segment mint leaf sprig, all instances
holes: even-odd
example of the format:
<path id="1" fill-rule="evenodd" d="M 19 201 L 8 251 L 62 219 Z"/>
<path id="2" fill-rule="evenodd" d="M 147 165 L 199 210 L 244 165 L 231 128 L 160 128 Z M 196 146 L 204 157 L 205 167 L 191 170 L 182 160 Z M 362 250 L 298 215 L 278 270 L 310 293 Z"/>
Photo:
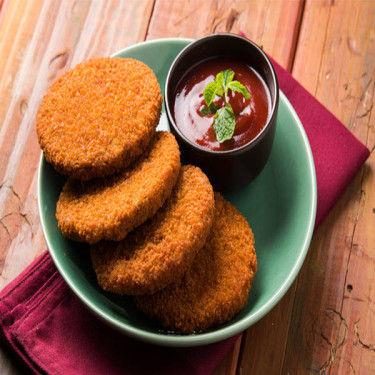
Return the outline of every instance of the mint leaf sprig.
<path id="1" fill-rule="evenodd" d="M 241 93 L 246 99 L 250 99 L 250 96 L 245 86 L 238 81 L 233 79 L 235 74 L 232 70 L 228 69 L 220 72 L 216 75 L 215 81 L 209 83 L 204 89 L 203 94 L 206 105 L 201 110 L 201 115 L 203 116 L 210 115 L 215 113 L 213 127 L 217 140 L 221 143 L 232 138 L 235 127 L 235 116 L 232 108 L 229 103 L 228 92 L 230 90 Z M 213 101 L 216 95 L 224 98 L 225 105 L 221 108 L 216 104 Z"/>

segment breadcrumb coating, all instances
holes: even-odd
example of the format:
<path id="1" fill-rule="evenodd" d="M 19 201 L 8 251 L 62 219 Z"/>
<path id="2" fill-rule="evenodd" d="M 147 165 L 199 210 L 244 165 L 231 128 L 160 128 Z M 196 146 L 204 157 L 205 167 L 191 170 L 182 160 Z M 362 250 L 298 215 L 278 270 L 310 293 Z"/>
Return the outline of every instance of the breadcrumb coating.
<path id="1" fill-rule="evenodd" d="M 204 330 L 211 326 L 225 322 L 229 320 L 246 305 L 250 288 L 257 268 L 257 263 L 254 245 L 254 236 L 245 218 L 238 212 L 236 208 L 224 199 L 219 193 L 215 193 L 215 215 L 211 230 L 205 245 L 198 253 L 191 267 L 181 280 L 152 295 L 144 295 L 134 297 L 137 306 L 151 318 L 160 322 L 166 329 L 186 333 L 191 333 Z"/>
<path id="2" fill-rule="evenodd" d="M 211 227 L 214 214 L 214 197 L 212 187 L 206 176 L 199 168 L 192 166 L 183 166 L 181 170 L 175 187 L 164 205 L 153 218 L 134 230 L 122 242 L 101 242 L 91 246 L 91 256 L 94 269 L 97 275 L 98 283 L 104 290 L 121 294 L 133 294 L 154 293 L 181 277 L 190 266 L 195 256 L 204 244 Z"/>
<path id="3" fill-rule="evenodd" d="M 172 134 L 163 131 L 156 133 L 147 152 L 132 165 L 119 174 L 101 179 L 95 179 L 85 182 L 70 178 L 64 186 L 57 203 L 56 214 L 58 225 L 65 237 L 78 241 L 93 243 L 103 239 L 118 241 L 123 239 L 129 231 L 141 224 L 156 213 L 170 194 L 177 180 L 180 169 L 180 154 L 177 142 Z"/>
<path id="4" fill-rule="evenodd" d="M 156 76 L 148 66 L 136 59 L 103 57 L 91 59 L 78 65 L 64 74 L 53 83 L 41 103 L 37 114 L 36 127 L 39 143 L 47 161 L 53 165 L 60 173 L 82 180 L 87 180 L 97 177 L 102 177 L 118 172 L 132 163 L 145 150 L 154 134 L 160 118 L 162 105 L 162 95 Z"/>

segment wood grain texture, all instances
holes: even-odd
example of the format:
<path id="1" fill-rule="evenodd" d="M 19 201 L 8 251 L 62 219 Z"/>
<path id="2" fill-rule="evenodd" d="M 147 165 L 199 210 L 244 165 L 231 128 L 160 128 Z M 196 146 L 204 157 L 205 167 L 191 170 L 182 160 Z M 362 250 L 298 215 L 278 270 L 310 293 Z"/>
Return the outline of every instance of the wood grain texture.
<path id="1" fill-rule="evenodd" d="M 315 234 L 309 253 L 299 277 L 294 306 L 284 365 L 282 373 L 341 374 L 372 374 L 375 370 L 375 289 L 372 282 L 375 257 L 375 237 L 373 229 L 375 225 L 375 160 L 374 149 L 375 141 L 373 109 L 374 104 L 375 60 L 375 16 L 373 2 L 337 1 L 308 1 L 305 7 L 304 18 L 293 71 L 293 75 L 349 128 L 353 134 L 372 150 L 369 160 L 358 174 Z"/>
<path id="2" fill-rule="evenodd" d="M 291 314 L 296 286 L 294 283 L 286 294 L 276 306 L 263 318 L 257 323 L 251 327 L 245 332 L 242 345 L 236 374 L 278 374 L 283 364 L 285 349 L 289 331 Z"/>
<path id="3" fill-rule="evenodd" d="M 204 2 L 179 0 L 172 1 L 160 0 L 155 3 L 154 10 L 147 36 L 148 40 L 167 36 L 196 38 L 214 32 L 231 32 L 236 33 L 241 32 L 258 44 L 268 53 L 274 57 L 283 67 L 290 68 L 294 55 L 296 39 L 299 28 L 303 4 L 302 0 L 289 1 L 259 0 L 209 0 Z"/>

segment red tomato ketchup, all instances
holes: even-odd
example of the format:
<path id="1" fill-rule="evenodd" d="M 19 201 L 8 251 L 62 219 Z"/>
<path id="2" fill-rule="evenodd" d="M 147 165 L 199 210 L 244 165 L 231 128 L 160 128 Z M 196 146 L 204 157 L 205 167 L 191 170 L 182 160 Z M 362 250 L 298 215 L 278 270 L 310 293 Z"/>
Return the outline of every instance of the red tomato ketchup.
<path id="1" fill-rule="evenodd" d="M 257 72 L 249 66 L 239 61 L 221 57 L 206 60 L 193 67 L 182 79 L 177 88 L 173 109 L 173 116 L 176 124 L 185 137 L 202 147 L 215 151 L 224 151 L 238 148 L 248 143 L 258 135 L 265 126 L 269 118 L 271 105 L 270 93 L 263 80 Z M 229 68 L 235 73 L 234 78 L 245 86 L 251 96 L 247 101 L 241 93 L 229 91 L 229 103 L 232 107 L 235 116 L 236 124 L 233 137 L 221 143 L 217 141 L 213 128 L 214 114 L 203 116 L 200 111 L 206 104 L 203 96 L 203 92 L 208 83 L 213 82 L 217 74 Z M 213 102 L 220 107 L 225 106 L 223 97 L 216 96 Z"/>

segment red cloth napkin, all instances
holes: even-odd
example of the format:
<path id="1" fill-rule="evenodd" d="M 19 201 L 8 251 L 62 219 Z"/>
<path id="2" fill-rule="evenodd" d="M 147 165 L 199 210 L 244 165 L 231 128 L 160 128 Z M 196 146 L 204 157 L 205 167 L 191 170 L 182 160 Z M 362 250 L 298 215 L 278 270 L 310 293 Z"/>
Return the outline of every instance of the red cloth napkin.
<path id="1" fill-rule="evenodd" d="M 307 91 L 284 69 L 276 62 L 271 59 L 277 74 L 279 82 L 279 86 L 290 102 L 298 115 L 303 125 L 308 138 L 314 159 L 317 182 L 317 204 L 316 221 L 315 226 L 318 226 L 322 220 L 349 183 L 361 166 L 369 156 L 369 150 L 358 141 L 337 118 L 324 107 Z"/>
<path id="2" fill-rule="evenodd" d="M 195 348 L 169 348 L 145 344 L 129 338 L 111 328 L 93 316 L 70 290 L 56 269 L 49 253 L 45 252 L 8 286 L 1 293 L 0 302 L 1 336 L 36 374 L 102 375 L 174 374 L 188 375 L 195 374 L 210 374 L 233 345 L 237 337 L 217 343 Z"/>
<path id="3" fill-rule="evenodd" d="M 33 372 L 39 374 L 50 374 L 89 375 L 104 374 L 112 375 L 121 374 L 190 374 L 202 375 L 211 373 L 234 344 L 238 336 L 210 345 L 192 348 L 167 348 L 154 346 L 139 342 L 122 335 L 95 318 L 73 294 L 58 273 L 47 251 L 32 263 L 27 269 L 0 293 L 0 335 L 3 339 Z M 317 226 L 323 218 L 369 155 L 369 150 L 353 137 L 349 131 L 282 68 L 274 61 L 281 88 L 295 109 L 303 124 L 310 142 L 315 162 L 318 188 Z"/>

